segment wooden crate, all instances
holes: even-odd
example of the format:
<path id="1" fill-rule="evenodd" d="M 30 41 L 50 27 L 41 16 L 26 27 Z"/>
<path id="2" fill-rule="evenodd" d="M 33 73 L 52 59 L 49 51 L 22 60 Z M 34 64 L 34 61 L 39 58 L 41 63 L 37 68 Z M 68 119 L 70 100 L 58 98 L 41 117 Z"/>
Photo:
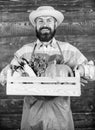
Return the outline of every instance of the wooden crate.
<path id="1" fill-rule="evenodd" d="M 31 95 L 48 96 L 80 96 L 81 94 L 80 80 L 80 76 L 78 72 L 76 70 L 75 75 L 75 77 L 56 77 L 52 78 L 48 77 L 16 77 L 12 76 L 9 74 L 8 73 L 7 82 L 7 86 L 6 91 L 7 95 Z"/>

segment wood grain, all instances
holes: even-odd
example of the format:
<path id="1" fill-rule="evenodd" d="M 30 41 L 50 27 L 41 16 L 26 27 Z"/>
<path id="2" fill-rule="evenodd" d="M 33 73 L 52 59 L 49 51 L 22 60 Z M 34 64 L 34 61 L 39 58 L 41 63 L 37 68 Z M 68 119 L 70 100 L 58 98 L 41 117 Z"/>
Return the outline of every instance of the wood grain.
<path id="1" fill-rule="evenodd" d="M 52 0 L 44 0 L 46 1 L 42 0 L 34 0 L 36 1 L 32 0 L 31 1 L 29 0 L 30 1 L 25 0 L 17 1 L 4 1 L 0 0 L 0 6 L 1 4 L 0 9 L 0 11 L 4 12 L 8 11 L 9 12 L 25 12 L 30 9 L 43 5 L 51 5 L 56 7 L 57 8 L 63 9 L 64 7 L 64 10 L 68 11 L 75 10 L 73 11 L 79 10 L 84 7 L 84 8 L 91 9 L 91 8 L 94 9 L 94 4 L 95 4 L 93 0 L 89 1 L 89 0 L 84 1 L 86 0 L 76 0 L 78 1 L 74 0 L 66 0 L 68 1 L 64 0 L 65 1 L 58 0 L 60 1 L 55 0 L 55 2 Z"/>
<path id="2" fill-rule="evenodd" d="M 14 114 L 20 114 L 22 112 L 23 102 L 24 97 L 21 98 L 20 96 L 10 96 L 9 100 L 8 98 L 7 100 L 8 96 L 2 96 L 0 100 L 0 115 L 3 114 L 11 114 L 9 113 Z M 82 96 L 78 98 L 79 97 L 73 98 L 71 98 L 71 108 L 73 113 L 77 113 L 79 112 L 83 113 L 87 112 L 90 113 L 95 112 L 95 106 L 94 101 L 95 103 L 95 98 L 92 96 L 91 98 L 88 94 L 88 97 L 84 97 Z"/>
<path id="3" fill-rule="evenodd" d="M 93 11 L 82 8 L 80 11 L 72 11 L 68 12 L 63 9 L 59 9 L 59 11 L 61 11 L 63 13 L 64 17 L 64 21 L 62 22 L 68 23 L 77 22 L 81 23 L 82 22 L 86 23 L 84 22 L 89 22 L 90 20 L 93 21 L 95 20 L 95 11 Z M 29 13 L 33 11 L 34 8 L 31 8 L 33 9 L 28 12 L 21 12 L 17 13 L 5 12 L 0 12 L 0 22 L 28 22 L 29 20 Z"/>
<path id="4" fill-rule="evenodd" d="M 1 23 L 0 24 L 0 37 L 6 37 L 21 36 L 34 36 L 35 34 L 34 28 L 30 24 L 29 22 L 15 22 L 17 23 L 13 22 L 3 22 Z M 59 35 L 63 34 L 64 35 L 94 35 L 95 33 L 95 21 L 91 21 L 87 22 L 74 22 L 70 23 L 66 22 L 65 24 L 65 22 L 60 25 L 57 29 L 57 30 L 56 34 Z"/>
<path id="5" fill-rule="evenodd" d="M 90 127 L 95 128 L 95 114 L 93 113 L 94 114 L 88 113 L 83 114 L 81 113 L 76 113 L 78 114 L 73 114 L 74 121 L 75 125 L 75 128 L 85 128 L 83 129 L 88 128 L 92 128 Z M 6 115 L 7 114 L 2 114 L 0 117 L 0 124 L 1 122 L 0 127 L 3 128 L 7 129 L 7 128 L 11 129 L 18 128 L 16 129 L 20 128 L 21 116 L 21 114 L 14 114 L 14 117 L 12 114 Z M 6 123 L 6 127 L 5 125 Z"/>

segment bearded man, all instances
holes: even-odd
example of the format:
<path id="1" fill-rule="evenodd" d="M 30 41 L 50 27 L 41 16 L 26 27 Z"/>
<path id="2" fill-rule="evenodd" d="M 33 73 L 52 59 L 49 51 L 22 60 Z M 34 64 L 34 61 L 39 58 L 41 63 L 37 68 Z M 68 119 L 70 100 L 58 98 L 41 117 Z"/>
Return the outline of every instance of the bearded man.
<path id="1" fill-rule="evenodd" d="M 92 68 L 91 66 L 92 66 L 85 56 L 75 47 L 66 42 L 62 42 L 57 40 L 54 38 L 56 31 L 57 27 L 62 23 L 64 19 L 64 15 L 59 11 L 50 6 L 42 6 L 38 8 L 36 9 L 38 10 L 32 11 L 29 15 L 29 19 L 32 24 L 34 27 L 36 34 L 37 39 L 35 42 L 25 45 L 17 51 L 14 55 L 14 57 L 10 64 L 13 66 L 16 66 L 15 70 L 18 70 L 19 67 L 23 66 L 27 62 L 32 68 L 37 76 L 42 76 L 48 66 L 52 61 L 56 61 L 56 64 L 65 64 L 69 66 L 73 71 L 76 67 L 79 72 L 81 77 L 84 77 L 88 79 L 95 79 L 95 69 L 94 64 Z M 21 125 L 21 130 L 74 130 L 74 126 L 71 109 L 70 108 L 70 97 L 52 97 L 46 96 L 48 97 L 38 96 L 34 96 L 30 95 L 32 96 L 25 96 L 24 101 L 23 111 Z M 2 84 L 6 81 L 6 76 L 9 65 L 3 69 L 1 73 L 0 80 Z M 24 61 L 24 64 L 22 64 L 22 61 Z M 19 71 L 22 70 L 22 68 L 20 68 Z M 52 67 L 51 72 L 53 68 L 54 67 Z"/>

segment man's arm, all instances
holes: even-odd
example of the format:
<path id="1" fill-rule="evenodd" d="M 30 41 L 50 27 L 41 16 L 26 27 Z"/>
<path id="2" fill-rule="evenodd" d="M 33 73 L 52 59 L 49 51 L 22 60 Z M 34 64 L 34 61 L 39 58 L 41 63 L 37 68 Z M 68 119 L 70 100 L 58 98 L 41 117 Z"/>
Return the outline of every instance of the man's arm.
<path id="1" fill-rule="evenodd" d="M 84 77 L 88 80 L 95 80 L 95 66 L 93 61 L 89 61 L 89 62 L 84 63 L 77 66 L 77 70 L 79 71 L 81 77 Z"/>
<path id="2" fill-rule="evenodd" d="M 83 54 L 82 52 L 81 54 L 81 51 L 75 47 L 68 43 L 69 44 L 65 44 L 67 45 L 65 51 L 66 49 L 65 53 L 67 54 L 64 54 L 64 47 L 63 50 L 63 56 L 65 56 L 66 61 L 64 62 L 69 63 L 67 64 L 71 66 L 70 67 L 75 70 L 76 68 L 79 72 L 81 77 L 83 77 L 87 79 L 88 80 L 95 80 L 95 66 L 93 61 L 88 61 L 88 60 Z"/>
<path id="3" fill-rule="evenodd" d="M 7 72 L 10 67 L 10 65 L 8 65 L 1 71 L 0 76 L 0 83 L 4 86 L 6 84 L 7 76 Z"/>
<path id="4" fill-rule="evenodd" d="M 33 47 L 29 46 L 31 47 L 27 46 L 23 46 L 23 47 L 16 51 L 16 54 L 15 52 L 14 57 L 10 64 L 8 65 L 1 71 L 0 76 L 0 83 L 3 85 L 5 85 L 7 78 L 7 73 L 8 69 L 12 69 L 10 70 L 14 71 L 15 76 L 21 75 L 25 72 L 28 76 L 36 76 L 36 75 L 32 69 L 29 65 L 28 62 L 31 57 L 31 54 L 33 50 Z"/>
<path id="5" fill-rule="evenodd" d="M 9 69 L 12 69 L 11 66 L 20 66 L 18 62 L 18 58 L 16 57 L 20 57 L 18 53 L 19 52 L 23 52 L 22 49 L 23 51 L 23 47 L 17 51 L 14 55 L 14 57 L 10 63 L 4 68 L 2 70 L 0 73 L 0 83 L 3 85 L 5 85 L 7 80 L 7 73 Z M 22 55 L 22 54 L 21 53 L 21 55 Z"/>
<path id="6" fill-rule="evenodd" d="M 6 66 L 5 65 L 5 69 L 4 67 L 0 73 L 0 83 L 4 86 L 6 84 L 7 78 L 7 73 L 9 69 L 13 69 L 11 68 L 12 64 L 14 66 L 19 66 L 19 64 L 16 57 L 14 55 L 13 61 L 12 59 L 11 63 Z"/>

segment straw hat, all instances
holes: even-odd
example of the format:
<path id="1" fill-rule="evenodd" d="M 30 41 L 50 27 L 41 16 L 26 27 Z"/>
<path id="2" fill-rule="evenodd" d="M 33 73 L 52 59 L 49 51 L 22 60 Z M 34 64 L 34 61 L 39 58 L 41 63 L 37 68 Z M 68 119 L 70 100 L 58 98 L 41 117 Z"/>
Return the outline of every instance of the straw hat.
<path id="1" fill-rule="evenodd" d="M 29 15 L 29 19 L 33 26 L 35 26 L 35 19 L 42 16 L 50 16 L 54 17 L 57 21 L 58 24 L 56 25 L 59 26 L 61 24 L 64 18 L 63 14 L 59 11 L 54 9 L 52 6 L 41 6 L 36 9 L 38 10 L 32 11 Z"/>

